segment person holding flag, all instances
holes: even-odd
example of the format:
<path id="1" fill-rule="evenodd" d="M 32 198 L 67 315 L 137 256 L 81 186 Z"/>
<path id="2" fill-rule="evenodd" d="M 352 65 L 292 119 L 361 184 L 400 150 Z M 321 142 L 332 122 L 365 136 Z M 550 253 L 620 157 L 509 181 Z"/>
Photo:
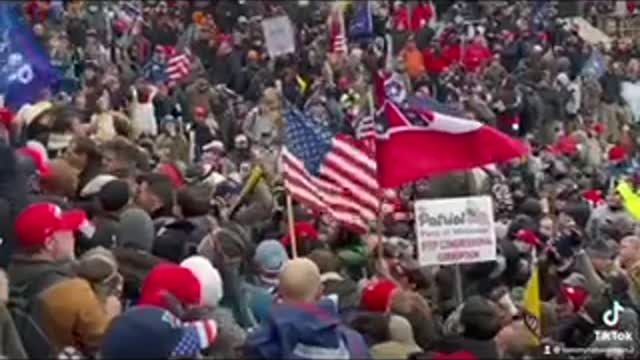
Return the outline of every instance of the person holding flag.
<path id="1" fill-rule="evenodd" d="M 43 90 L 48 89 L 58 81 L 60 76 L 50 62 L 48 55 L 37 40 L 35 35 L 25 22 L 24 18 L 19 15 L 19 10 L 16 4 L 4 2 L 0 4 L 0 92 L 4 94 L 4 100 L 7 107 L 14 111 L 18 111 L 22 105 L 33 102 L 38 99 Z"/>

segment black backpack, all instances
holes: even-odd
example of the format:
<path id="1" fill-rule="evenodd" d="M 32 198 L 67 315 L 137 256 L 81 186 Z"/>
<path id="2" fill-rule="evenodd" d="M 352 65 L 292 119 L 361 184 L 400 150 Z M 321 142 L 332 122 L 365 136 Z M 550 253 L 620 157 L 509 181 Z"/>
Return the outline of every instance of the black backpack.
<path id="1" fill-rule="evenodd" d="M 12 317 L 17 331 L 19 335 L 25 350 L 30 358 L 48 358 L 53 356 L 53 347 L 40 321 L 40 304 L 43 291 L 58 282 L 67 278 L 66 274 L 59 272 L 52 271 L 43 274 L 22 287 L 11 289 L 10 298 L 7 306 Z"/>

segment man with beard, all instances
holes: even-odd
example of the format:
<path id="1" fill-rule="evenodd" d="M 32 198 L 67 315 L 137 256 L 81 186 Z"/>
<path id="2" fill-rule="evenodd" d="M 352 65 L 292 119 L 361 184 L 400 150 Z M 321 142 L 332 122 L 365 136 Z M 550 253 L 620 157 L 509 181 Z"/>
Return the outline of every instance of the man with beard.
<path id="1" fill-rule="evenodd" d="M 622 200 L 619 193 L 615 190 L 611 190 L 606 199 L 606 203 L 599 206 L 593 210 L 586 226 L 586 233 L 592 241 L 603 239 L 603 234 L 607 227 L 613 224 L 619 224 L 623 222 L 633 222 L 633 220 L 623 207 Z"/>
<path id="2" fill-rule="evenodd" d="M 251 154 L 249 141 L 246 135 L 240 134 L 235 137 L 234 142 L 234 148 L 229 154 L 229 159 L 238 167 L 242 162 L 251 161 Z"/>

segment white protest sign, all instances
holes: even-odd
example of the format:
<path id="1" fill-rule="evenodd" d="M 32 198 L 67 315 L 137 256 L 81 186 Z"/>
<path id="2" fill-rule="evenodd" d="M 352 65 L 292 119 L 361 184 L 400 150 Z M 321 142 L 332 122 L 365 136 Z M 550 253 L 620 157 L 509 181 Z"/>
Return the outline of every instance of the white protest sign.
<path id="1" fill-rule="evenodd" d="M 488 196 L 475 196 L 470 197 L 424 200 L 417 201 L 415 205 L 415 216 L 419 263 L 424 266 L 431 265 L 443 265 L 489 261 L 496 259 L 496 239 L 493 216 L 492 199 Z"/>
<path id="2" fill-rule="evenodd" d="M 290 20 L 287 16 L 279 16 L 262 20 L 262 25 L 263 33 L 269 55 L 272 58 L 295 52 L 295 41 L 293 27 Z"/>

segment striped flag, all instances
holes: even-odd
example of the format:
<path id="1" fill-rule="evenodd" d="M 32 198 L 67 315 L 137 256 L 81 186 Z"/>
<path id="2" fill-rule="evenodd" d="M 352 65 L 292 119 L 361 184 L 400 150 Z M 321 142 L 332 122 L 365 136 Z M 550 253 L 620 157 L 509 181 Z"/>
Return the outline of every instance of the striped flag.
<path id="1" fill-rule="evenodd" d="M 173 54 L 170 55 L 167 61 L 166 73 L 169 84 L 174 84 L 179 81 L 189 76 L 191 71 L 191 59 L 189 55 L 188 51 L 178 52 L 174 50 Z"/>
<path id="2" fill-rule="evenodd" d="M 363 140 L 375 138 L 376 134 L 376 127 L 375 129 L 376 124 L 373 116 L 369 115 L 361 118 L 356 122 L 355 127 L 355 133 L 356 139 Z"/>
<path id="3" fill-rule="evenodd" d="M 355 137 L 364 144 L 369 151 L 373 154 L 375 154 L 376 124 L 374 115 L 369 115 L 364 117 L 357 119 L 354 127 L 355 129 Z"/>
<path id="4" fill-rule="evenodd" d="M 528 151 L 526 144 L 482 123 L 446 113 L 441 109 L 423 104 L 424 100 L 413 101 L 409 98 L 400 104 L 387 100 L 376 118 L 376 155 L 379 185 L 384 188 L 394 187 L 429 176 L 457 170 L 463 170 L 524 156 Z M 412 159 L 399 166 L 398 159 Z"/>
<path id="5" fill-rule="evenodd" d="M 194 322 L 184 323 L 183 326 L 184 332 L 182 337 L 174 349 L 173 354 L 171 355 L 180 357 L 185 356 L 192 356 L 209 347 L 213 344 L 216 339 L 218 334 L 218 330 L 216 322 L 212 320 L 203 320 Z"/>
<path id="6" fill-rule="evenodd" d="M 343 134 L 334 135 L 327 129 L 297 110 L 289 110 L 286 115 L 286 144 L 283 150 L 282 160 L 285 186 L 293 198 L 314 210 L 328 214 L 336 220 L 352 230 L 362 233 L 367 231 L 370 223 L 375 220 L 380 206 L 378 184 L 376 180 L 376 163 L 372 156 L 353 138 Z"/>
<path id="7" fill-rule="evenodd" d="M 331 51 L 335 53 L 341 53 L 343 54 L 348 53 L 348 46 L 344 20 L 344 12 L 343 8 L 341 4 L 336 3 L 333 7 L 328 18 L 329 36 L 331 47 Z"/>

